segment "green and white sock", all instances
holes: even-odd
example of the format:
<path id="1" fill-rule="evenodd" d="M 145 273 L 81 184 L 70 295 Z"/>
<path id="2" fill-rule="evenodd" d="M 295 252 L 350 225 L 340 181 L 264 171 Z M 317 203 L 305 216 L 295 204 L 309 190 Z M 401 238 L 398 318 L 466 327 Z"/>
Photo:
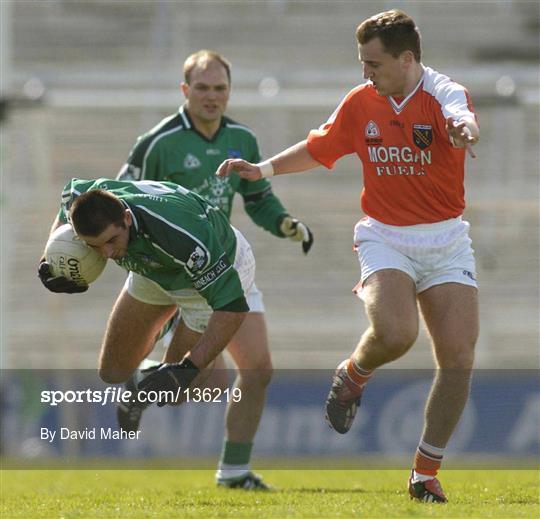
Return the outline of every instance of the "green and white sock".
<path id="1" fill-rule="evenodd" d="M 253 443 L 237 443 L 226 440 L 224 440 L 222 451 L 216 475 L 216 480 L 237 479 L 245 475 L 250 472 L 250 460 Z"/>

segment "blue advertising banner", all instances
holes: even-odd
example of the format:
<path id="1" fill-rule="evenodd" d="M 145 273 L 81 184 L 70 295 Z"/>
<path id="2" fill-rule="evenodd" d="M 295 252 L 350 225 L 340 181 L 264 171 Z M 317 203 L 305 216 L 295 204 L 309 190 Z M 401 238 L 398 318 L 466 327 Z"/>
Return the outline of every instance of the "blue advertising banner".
<path id="1" fill-rule="evenodd" d="M 119 429 L 116 420 L 116 404 L 122 393 L 122 386 L 107 386 L 99 381 L 94 371 L 17 371 L 3 372 L 1 406 L 2 411 L 1 446 L 3 455 L 19 459 L 115 457 L 122 458 L 193 457 L 218 455 L 222 442 L 226 401 L 232 398 L 233 392 L 215 389 L 208 393 L 211 402 L 189 402 L 180 406 L 150 407 L 144 412 L 139 430 L 129 437 Z M 255 455 L 267 457 L 306 457 L 329 456 L 342 457 L 377 455 L 390 457 L 411 456 L 421 435 L 425 403 L 434 372 L 417 370 L 380 370 L 366 388 L 356 420 L 348 434 L 342 436 L 329 428 L 324 419 L 324 407 L 332 372 L 317 370 L 276 370 L 269 388 L 267 402 L 255 443 Z M 470 399 L 448 447 L 448 453 L 494 457 L 538 458 L 540 454 L 540 381 L 537 370 L 479 370 L 474 373 Z"/>

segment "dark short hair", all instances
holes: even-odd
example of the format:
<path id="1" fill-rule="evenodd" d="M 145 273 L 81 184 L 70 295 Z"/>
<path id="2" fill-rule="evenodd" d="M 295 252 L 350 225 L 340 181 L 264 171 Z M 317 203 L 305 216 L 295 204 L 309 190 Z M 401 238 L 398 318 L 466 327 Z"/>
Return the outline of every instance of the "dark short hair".
<path id="1" fill-rule="evenodd" d="M 396 58 L 404 51 L 409 50 L 413 53 L 416 61 L 420 63 L 421 57 L 421 38 L 420 33 L 413 19 L 402 11 L 395 9 L 377 14 L 362 22 L 358 27 L 356 31 L 356 36 L 358 43 L 362 45 L 367 43 L 378 36 L 386 52 Z"/>
<path id="2" fill-rule="evenodd" d="M 116 196 L 105 190 L 101 189 L 95 189 L 79 195 L 74 201 L 70 209 L 70 219 L 76 233 L 85 236 L 90 236 L 95 237 L 101 234 L 109 225 L 114 224 L 115 226 L 125 228 L 124 217 L 126 208 L 122 202 Z"/>
<path id="3" fill-rule="evenodd" d="M 214 51 L 204 49 L 190 55 L 185 61 L 183 69 L 184 73 L 184 80 L 188 85 L 190 82 L 190 75 L 195 67 L 207 68 L 208 64 L 215 61 L 221 64 L 225 68 L 230 85 L 231 82 L 231 64 L 225 57 Z"/>

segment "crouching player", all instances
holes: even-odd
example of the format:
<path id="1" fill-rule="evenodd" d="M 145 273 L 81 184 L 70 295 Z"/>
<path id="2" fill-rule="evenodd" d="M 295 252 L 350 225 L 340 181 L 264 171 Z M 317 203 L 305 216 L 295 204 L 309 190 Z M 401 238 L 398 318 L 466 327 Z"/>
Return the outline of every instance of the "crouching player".
<path id="1" fill-rule="evenodd" d="M 255 262 L 250 246 L 241 233 L 231 226 L 225 214 L 198 195 L 176 184 L 147 181 L 84 180 L 73 179 L 63 191 L 60 211 L 53 224 L 51 232 L 64 223 L 70 221 L 78 236 L 90 246 L 128 271 L 129 275 L 110 314 L 99 358 L 99 375 L 106 383 L 121 383 L 128 380 L 153 347 L 158 334 L 179 308 L 182 319 L 164 356 L 163 363 L 149 371 L 139 384 L 138 390 L 161 390 L 177 392 L 198 383 L 201 371 L 212 363 L 235 335 L 249 310 L 245 296 L 252 287 L 255 273 Z M 231 463 L 228 469 L 231 476 L 223 485 L 227 487 L 264 490 L 268 488 L 259 476 L 251 472 L 249 464 Z M 52 276 L 50 267 L 42 257 L 38 273 L 45 287 L 54 292 L 80 293 L 86 289 L 65 278 Z M 229 405 L 249 410 L 255 396 L 245 391 L 240 401 L 230 400 Z"/>

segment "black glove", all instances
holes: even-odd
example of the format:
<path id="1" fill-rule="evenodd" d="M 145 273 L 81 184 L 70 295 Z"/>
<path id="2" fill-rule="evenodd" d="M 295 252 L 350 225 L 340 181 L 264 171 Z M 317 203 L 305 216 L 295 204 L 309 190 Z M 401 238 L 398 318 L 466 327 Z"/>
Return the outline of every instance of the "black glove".
<path id="1" fill-rule="evenodd" d="M 181 363 L 163 363 L 140 372 L 147 375 L 138 385 L 138 390 L 147 392 L 152 391 L 170 391 L 177 392 L 179 388 L 187 390 L 200 371 L 192 361 L 186 358 Z M 166 399 L 164 398 L 157 402 L 158 407 L 162 407 L 168 403 Z"/>
<path id="2" fill-rule="evenodd" d="M 55 278 L 51 272 L 50 265 L 44 260 L 39 264 L 38 271 L 38 276 L 44 286 L 53 293 L 81 293 L 88 290 L 88 285 L 79 285 L 74 281 L 62 276 L 56 276 Z"/>
<path id="3" fill-rule="evenodd" d="M 302 241 L 302 248 L 304 253 L 307 254 L 312 246 L 314 239 L 312 233 L 308 227 L 297 219 L 287 215 L 282 221 L 280 225 L 280 230 L 285 236 L 294 241 Z"/>

